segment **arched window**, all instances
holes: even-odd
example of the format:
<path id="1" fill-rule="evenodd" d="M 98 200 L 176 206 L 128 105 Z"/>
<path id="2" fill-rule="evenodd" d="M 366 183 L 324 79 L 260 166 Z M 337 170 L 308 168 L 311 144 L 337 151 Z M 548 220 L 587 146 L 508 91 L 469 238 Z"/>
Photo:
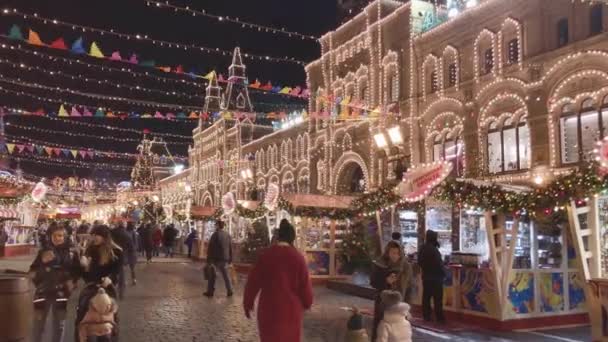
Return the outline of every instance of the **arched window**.
<path id="1" fill-rule="evenodd" d="M 396 71 L 392 71 L 388 79 L 387 89 L 387 93 L 389 97 L 389 102 L 397 102 L 399 99 L 399 83 L 398 76 Z"/>
<path id="2" fill-rule="evenodd" d="M 458 72 L 456 63 L 450 63 L 448 66 L 448 87 L 452 87 L 456 85 L 457 79 L 457 72 Z"/>
<path id="3" fill-rule="evenodd" d="M 482 74 L 483 75 L 487 74 L 491 72 L 494 66 L 494 53 L 493 48 L 489 48 L 484 51 L 483 57 Z"/>
<path id="4" fill-rule="evenodd" d="M 464 173 L 464 142 L 461 136 L 461 131 L 453 131 L 442 134 L 436 134 L 433 139 L 432 160 L 435 161 L 444 160 L 452 162 L 454 165 L 453 171 L 456 176 L 462 176 Z"/>
<path id="5" fill-rule="evenodd" d="M 430 93 L 435 93 L 438 89 L 438 80 L 437 73 L 436 71 L 432 71 L 430 75 L 430 81 L 429 79 L 430 85 Z"/>
<path id="6" fill-rule="evenodd" d="M 525 116 L 516 121 L 514 115 L 505 119 L 502 124 L 496 121 L 492 121 L 488 128 L 487 141 L 488 170 L 490 174 L 526 169 L 530 168 L 530 134 L 528 125 Z"/>
<path id="7" fill-rule="evenodd" d="M 590 98 L 583 101 L 579 110 L 576 109 L 574 105 L 570 103 L 563 106 L 560 119 L 560 135 L 561 159 L 564 164 L 579 162 L 581 160 L 591 160 L 595 142 L 604 137 L 607 132 L 608 120 L 608 104 L 603 104 L 601 109 L 599 109 L 594 99 Z"/>
<path id="8" fill-rule="evenodd" d="M 369 104 L 369 91 L 368 82 L 366 77 L 365 77 L 359 80 L 359 91 L 358 98 L 363 105 L 366 106 Z"/>
<path id="9" fill-rule="evenodd" d="M 603 32 L 603 5 L 601 4 L 597 4 L 591 7 L 590 16 L 590 35 L 595 35 Z"/>
<path id="10" fill-rule="evenodd" d="M 510 65 L 518 63 L 520 60 L 519 43 L 517 38 L 510 40 L 507 44 L 507 64 Z"/>
<path id="11" fill-rule="evenodd" d="M 569 42 L 569 27 L 568 18 L 563 18 L 558 21 L 557 26 L 557 37 L 558 47 L 562 47 L 567 45 Z"/>

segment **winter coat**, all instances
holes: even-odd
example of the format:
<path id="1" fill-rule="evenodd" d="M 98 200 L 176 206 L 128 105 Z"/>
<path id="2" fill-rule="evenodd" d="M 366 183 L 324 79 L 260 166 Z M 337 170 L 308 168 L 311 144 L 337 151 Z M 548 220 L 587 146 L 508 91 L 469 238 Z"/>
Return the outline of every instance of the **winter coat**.
<path id="1" fill-rule="evenodd" d="M 4 227 L 0 227 L 0 246 L 4 246 L 8 240 L 8 235 L 6 232 Z"/>
<path id="2" fill-rule="evenodd" d="M 153 246 L 156 247 L 160 247 L 162 242 L 163 235 L 161 230 L 158 228 L 154 228 L 156 229 L 153 229 L 152 237 L 153 241 Z"/>
<path id="3" fill-rule="evenodd" d="M 311 308 L 313 300 L 312 289 L 307 264 L 302 254 L 295 247 L 278 244 L 263 250 L 248 277 L 244 295 L 244 308 L 246 312 L 252 312 L 255 300 L 259 293 L 257 318 L 261 342 L 301 342 L 303 311 Z"/>
<path id="4" fill-rule="evenodd" d="M 152 250 L 154 247 L 154 239 L 153 237 L 154 233 L 154 229 L 150 226 L 146 226 L 148 227 L 143 227 L 139 229 L 139 235 L 142 246 L 145 250 Z"/>
<path id="5" fill-rule="evenodd" d="M 179 232 L 177 229 L 170 225 L 171 226 L 167 226 L 163 232 L 163 242 L 164 246 L 170 247 L 174 245 Z"/>
<path id="6" fill-rule="evenodd" d="M 207 258 L 207 262 L 212 263 L 224 262 L 231 263 L 232 261 L 232 246 L 230 234 L 223 230 L 218 230 L 212 234 L 209 242 Z"/>
<path id="7" fill-rule="evenodd" d="M 70 290 L 67 284 L 71 281 L 76 282 L 80 275 L 80 271 L 79 256 L 76 250 L 72 249 L 68 242 L 56 247 L 50 243 L 51 248 L 44 248 L 40 250 L 30 267 L 28 272 L 33 273 L 33 282 L 35 286 L 35 302 L 47 299 L 67 299 L 71 295 Z M 54 259 L 46 263 L 43 262 L 43 256 L 47 253 L 54 253 Z"/>
<path id="8" fill-rule="evenodd" d="M 85 257 L 92 258 L 88 267 L 82 267 L 82 276 L 86 284 L 87 283 L 93 283 L 97 284 L 100 283 L 102 278 L 109 277 L 114 285 L 118 284 L 118 276 L 124 264 L 123 254 L 122 250 L 115 248 L 114 250 L 115 258 L 105 265 L 100 265 L 100 258 L 98 246 L 91 245 L 87 249 L 84 254 Z"/>
<path id="9" fill-rule="evenodd" d="M 133 257 L 136 253 L 135 246 L 132 239 L 129 234 L 123 226 L 120 226 L 110 231 L 112 239 L 123 251 L 124 257 L 125 255 L 124 261 L 126 262 L 130 261 L 128 259 Z"/>
<path id="10" fill-rule="evenodd" d="M 187 246 L 191 247 L 194 243 L 197 238 L 198 235 L 196 231 L 192 231 L 187 237 L 184 242 Z"/>
<path id="11" fill-rule="evenodd" d="M 445 276 L 445 272 L 441 255 L 438 249 L 439 245 L 437 241 L 437 233 L 429 229 L 426 234 L 425 242 L 419 253 L 418 260 L 419 265 L 422 271 L 422 280 L 431 280 L 442 281 Z"/>
<path id="12" fill-rule="evenodd" d="M 129 264 L 136 264 L 137 262 L 138 239 L 138 235 L 134 229 L 130 230 L 126 230 L 126 233 L 133 246 L 133 250 L 132 253 L 126 254 L 125 253 L 126 262 Z"/>
<path id="13" fill-rule="evenodd" d="M 366 329 L 362 329 L 358 330 L 349 330 L 346 332 L 344 342 L 369 342 L 369 337 L 367 333 Z"/>
<path id="14" fill-rule="evenodd" d="M 409 305 L 405 303 L 400 303 L 384 311 L 384 319 L 380 323 L 378 329 L 378 336 L 375 342 L 412 342 L 412 328 L 410 323 L 406 317 L 409 316 Z"/>

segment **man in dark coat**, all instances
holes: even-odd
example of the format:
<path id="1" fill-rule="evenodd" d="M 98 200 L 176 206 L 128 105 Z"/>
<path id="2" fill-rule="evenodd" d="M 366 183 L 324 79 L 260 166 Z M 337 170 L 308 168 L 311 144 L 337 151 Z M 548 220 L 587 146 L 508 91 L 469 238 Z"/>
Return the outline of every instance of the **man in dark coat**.
<path id="1" fill-rule="evenodd" d="M 427 321 L 431 321 L 431 306 L 430 302 L 432 297 L 436 320 L 443 323 L 445 319 L 443 312 L 443 282 L 445 275 L 444 267 L 441 255 L 439 251 L 438 234 L 432 230 L 427 230 L 426 235 L 425 242 L 419 253 L 418 262 L 422 271 L 423 289 L 423 296 L 422 300 L 423 312 L 423 318 Z"/>
<path id="2" fill-rule="evenodd" d="M 114 242 L 122 249 L 124 256 L 131 256 L 134 252 L 135 248 L 133 243 L 130 237 L 127 232 L 123 223 L 119 223 L 111 232 L 111 237 Z M 126 286 L 126 280 L 125 276 L 124 267 L 121 267 L 119 275 L 119 281 L 118 285 L 119 297 L 121 299 L 123 298 Z M 127 263 L 127 258 L 125 257 L 123 259 L 126 265 Z"/>
<path id="3" fill-rule="evenodd" d="M 141 241 L 146 257 L 148 263 L 150 263 L 152 259 L 152 256 L 154 248 L 154 242 L 153 237 L 154 233 L 154 229 L 150 223 L 148 223 L 141 229 L 140 236 Z"/>
<path id="4" fill-rule="evenodd" d="M 173 224 L 170 224 L 164 229 L 163 234 L 163 242 L 165 249 L 165 257 L 173 257 L 173 255 L 175 244 L 176 239 L 179 233 L 177 229 L 175 228 Z"/>
<path id="5" fill-rule="evenodd" d="M 228 273 L 227 266 L 232 263 L 232 252 L 231 237 L 224 229 L 224 222 L 218 220 L 216 223 L 216 230 L 212 235 L 209 242 L 207 258 L 207 264 L 213 266 L 214 270 L 213 272 L 218 269 L 222 275 L 227 292 L 227 296 L 229 297 L 233 295 L 232 287 Z M 215 277 L 213 276 L 208 278 L 208 288 L 204 295 L 208 297 L 213 297 L 215 288 Z"/>
<path id="6" fill-rule="evenodd" d="M 5 246 L 8 240 L 8 235 L 5 229 L 4 225 L 0 225 L 0 258 L 3 257 L 4 257 L 5 251 Z"/>

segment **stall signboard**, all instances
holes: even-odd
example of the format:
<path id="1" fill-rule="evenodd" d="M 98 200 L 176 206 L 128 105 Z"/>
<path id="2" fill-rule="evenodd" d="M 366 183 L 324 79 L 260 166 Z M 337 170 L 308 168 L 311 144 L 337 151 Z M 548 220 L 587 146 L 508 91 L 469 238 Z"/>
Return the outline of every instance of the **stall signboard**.
<path id="1" fill-rule="evenodd" d="M 32 191 L 31 198 L 36 202 L 41 202 L 44 198 L 46 194 L 48 189 L 46 185 L 42 182 L 38 182 Z"/>
<path id="2" fill-rule="evenodd" d="M 435 187 L 441 183 L 450 173 L 452 169 L 452 163 L 444 161 L 440 161 L 423 165 L 419 167 L 412 169 L 405 174 L 402 181 L 396 188 L 396 193 L 402 197 L 406 202 L 416 202 L 422 200 L 428 196 L 433 189 Z"/>
<path id="3" fill-rule="evenodd" d="M 222 208 L 225 214 L 228 215 L 232 214 L 236 208 L 236 201 L 232 192 L 227 192 L 222 198 Z"/>
<path id="4" fill-rule="evenodd" d="M 278 185 L 274 183 L 270 183 L 267 188 L 266 196 L 265 197 L 264 201 L 264 205 L 267 209 L 271 211 L 275 210 L 278 202 L 279 193 L 279 189 Z"/>

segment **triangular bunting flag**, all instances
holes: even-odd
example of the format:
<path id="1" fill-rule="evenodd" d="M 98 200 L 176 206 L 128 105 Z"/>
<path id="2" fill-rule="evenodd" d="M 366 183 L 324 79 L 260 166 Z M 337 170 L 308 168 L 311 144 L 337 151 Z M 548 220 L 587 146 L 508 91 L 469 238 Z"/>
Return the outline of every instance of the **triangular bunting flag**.
<path id="1" fill-rule="evenodd" d="M 152 116 L 152 115 L 148 113 L 145 113 L 140 116 L 142 118 L 151 118 Z"/>
<path id="2" fill-rule="evenodd" d="M 92 159 L 94 158 L 95 154 L 95 152 L 91 151 L 87 151 L 88 156 Z"/>
<path id="3" fill-rule="evenodd" d="M 289 87 L 285 87 L 283 88 L 278 92 L 281 94 L 289 94 L 291 92 L 291 88 Z"/>
<path id="4" fill-rule="evenodd" d="M 106 117 L 110 118 L 115 117 L 114 113 L 110 111 L 108 111 L 107 113 L 106 111 L 105 117 Z"/>
<path id="5" fill-rule="evenodd" d="M 174 119 L 175 117 L 176 116 L 172 113 L 167 113 L 166 116 L 167 119 Z"/>
<path id="6" fill-rule="evenodd" d="M 25 145 L 21 144 L 17 144 L 16 146 L 19 153 L 22 153 L 25 148 Z"/>
<path id="7" fill-rule="evenodd" d="M 218 82 L 225 82 L 225 79 L 223 75 L 221 74 L 219 74 L 218 78 Z"/>
<path id="8" fill-rule="evenodd" d="M 83 150 L 80 150 L 79 152 L 80 156 L 84 159 L 87 155 L 87 151 Z"/>
<path id="9" fill-rule="evenodd" d="M 42 154 L 44 152 L 44 148 L 42 146 L 36 145 L 35 147 L 36 151 L 38 154 Z"/>
<path id="10" fill-rule="evenodd" d="M 112 53 L 109 59 L 115 61 L 122 61 L 122 58 L 119 52 L 117 51 L 116 51 Z"/>
<path id="11" fill-rule="evenodd" d="M 85 107 L 83 111 L 82 116 L 89 117 L 94 115 L 89 111 L 89 109 Z"/>
<path id="12" fill-rule="evenodd" d="M 53 151 L 56 156 L 60 156 L 62 152 L 62 149 L 60 148 L 53 148 Z"/>
<path id="13" fill-rule="evenodd" d="M 310 90 L 308 89 L 304 89 L 301 94 L 300 96 L 306 98 L 308 98 L 310 95 Z"/>
<path id="14" fill-rule="evenodd" d="M 176 117 L 179 118 L 186 118 L 186 114 L 184 112 L 180 112 L 176 114 Z"/>
<path id="15" fill-rule="evenodd" d="M 63 105 L 60 105 L 58 116 L 61 117 L 67 117 L 69 116 Z"/>
<path id="16" fill-rule="evenodd" d="M 63 149 L 61 150 L 63 154 L 67 157 L 70 155 L 70 150 L 68 149 Z"/>
<path id="17" fill-rule="evenodd" d="M 205 112 L 206 113 L 202 113 L 200 116 L 201 119 L 204 120 L 208 120 L 209 118 L 209 113 Z"/>
<path id="18" fill-rule="evenodd" d="M 290 95 L 295 96 L 299 96 L 301 92 L 301 87 L 297 86 L 291 90 Z"/>
<path id="19" fill-rule="evenodd" d="M 157 111 L 154 116 L 154 118 L 164 118 L 164 117 L 161 113 Z"/>
<path id="20" fill-rule="evenodd" d="M 203 78 L 208 80 L 211 81 L 214 79 L 216 74 L 215 71 L 212 71 L 207 74 L 208 75 L 203 76 Z"/>
<path id="21" fill-rule="evenodd" d="M 77 158 L 78 154 L 78 150 L 70 150 L 71 154 L 72 154 L 73 158 Z"/>
<path id="22" fill-rule="evenodd" d="M 105 117 L 105 115 L 104 111 L 100 108 L 98 110 L 97 108 L 95 115 L 93 116 L 98 117 Z"/>
<path id="23" fill-rule="evenodd" d="M 89 55 L 93 57 L 102 58 L 104 58 L 105 57 L 98 46 L 97 46 L 96 42 L 92 42 L 90 48 L 90 50 Z"/>
<path id="24" fill-rule="evenodd" d="M 53 152 L 53 148 L 51 147 L 47 147 L 49 146 L 45 147 L 44 148 L 44 149 L 49 156 L 52 156 Z"/>
<path id="25" fill-rule="evenodd" d="M 34 145 L 27 145 L 26 148 L 30 153 L 33 153 L 35 149 Z"/>
<path id="26" fill-rule="evenodd" d="M 188 117 L 188 118 L 193 119 L 195 119 L 199 117 L 196 112 L 191 112 Z"/>
<path id="27" fill-rule="evenodd" d="M 128 62 L 132 64 L 138 64 L 138 59 L 136 55 L 137 54 L 132 54 L 130 57 Z"/>
<path id="28" fill-rule="evenodd" d="M 71 52 L 77 54 L 85 54 L 86 52 L 83 46 L 83 41 L 82 36 L 75 41 L 73 43 L 71 47 Z"/>
<path id="29" fill-rule="evenodd" d="M 57 39 L 51 43 L 50 47 L 56 49 L 62 50 L 66 50 L 68 49 L 66 44 L 63 38 L 59 38 Z"/>
<path id="30" fill-rule="evenodd" d="M 6 146 L 9 154 L 12 154 L 14 150 L 15 146 L 15 144 L 9 143 L 7 143 Z"/>
<path id="31" fill-rule="evenodd" d="M 141 66 L 150 67 L 155 67 L 155 61 L 153 60 L 144 60 L 146 61 L 142 61 L 138 64 Z"/>
<path id="32" fill-rule="evenodd" d="M 267 84 L 259 88 L 266 91 L 268 91 L 272 90 L 273 87 L 270 81 L 268 81 Z"/>
<path id="33" fill-rule="evenodd" d="M 183 67 L 180 65 L 179 65 L 174 69 L 175 73 L 182 74 L 183 74 L 184 70 L 183 72 Z"/>
<path id="34" fill-rule="evenodd" d="M 161 66 L 157 67 L 157 69 L 162 71 L 165 72 L 171 72 L 171 68 L 167 66 Z"/>
<path id="35" fill-rule="evenodd" d="M 39 46 L 43 46 L 45 45 L 41 40 L 37 32 L 34 31 L 30 29 L 29 31 L 28 42 L 29 44 Z"/>
<path id="36" fill-rule="evenodd" d="M 36 115 L 42 116 L 46 114 L 45 113 L 44 109 L 40 108 L 31 114 Z"/>
<path id="37" fill-rule="evenodd" d="M 270 91 L 270 92 L 275 93 L 279 93 L 281 90 L 281 88 L 277 86 L 275 87 L 273 87 Z"/>
<path id="38" fill-rule="evenodd" d="M 15 25 L 12 25 L 9 31 L 8 36 L 9 39 L 18 40 L 24 40 L 24 38 L 22 34 L 21 29 L 20 27 L 14 24 Z"/>
<path id="39" fill-rule="evenodd" d="M 260 88 L 261 84 L 257 78 L 254 82 L 249 85 L 250 89 L 251 88 L 257 89 Z"/>
<path id="40" fill-rule="evenodd" d="M 232 118 L 232 113 L 228 111 L 222 113 L 222 118 L 223 118 L 227 120 L 233 119 Z"/>
<path id="41" fill-rule="evenodd" d="M 73 107 L 72 108 L 70 116 L 75 117 L 80 117 L 82 116 L 80 112 L 77 110 L 75 106 Z"/>

